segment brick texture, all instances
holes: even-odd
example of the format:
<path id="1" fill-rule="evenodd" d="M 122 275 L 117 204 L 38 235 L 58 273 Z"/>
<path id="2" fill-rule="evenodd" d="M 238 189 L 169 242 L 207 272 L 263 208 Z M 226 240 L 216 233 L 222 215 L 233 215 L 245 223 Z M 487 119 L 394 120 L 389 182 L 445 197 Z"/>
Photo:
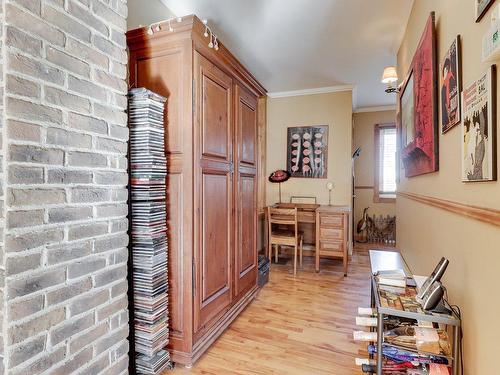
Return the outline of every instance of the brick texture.
<path id="1" fill-rule="evenodd" d="M 0 329 L 0 374 L 124 374 L 128 373 L 127 247 L 127 159 L 126 72 L 127 56 L 125 42 L 127 0 L 0 0 Z"/>
<path id="2" fill-rule="evenodd" d="M 21 42 L 26 43 L 25 48 L 30 49 L 35 49 L 38 47 L 32 44 L 21 34 L 13 33 L 11 29 L 6 31 L 5 24 L 5 0 L 0 0 L 0 93 L 0 375 L 5 374 L 5 349 L 6 347 L 4 334 L 6 330 L 7 305 L 4 291 L 5 283 L 5 275 L 6 261 L 4 241 L 5 233 L 5 203 L 4 199 L 5 179 L 5 149 L 4 145 L 5 135 L 5 83 L 4 79 L 5 75 L 5 64 L 4 57 L 6 34 L 10 40 L 15 39 Z M 14 85 L 16 90 L 19 89 L 19 85 Z"/>

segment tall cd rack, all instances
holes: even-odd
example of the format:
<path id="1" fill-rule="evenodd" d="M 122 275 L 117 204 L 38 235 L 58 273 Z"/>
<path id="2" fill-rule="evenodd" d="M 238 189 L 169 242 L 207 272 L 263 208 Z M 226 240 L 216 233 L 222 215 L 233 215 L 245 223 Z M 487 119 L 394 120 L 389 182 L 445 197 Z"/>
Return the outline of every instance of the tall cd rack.
<path id="1" fill-rule="evenodd" d="M 152 375 L 156 375 L 171 367 L 170 355 L 166 348 L 169 341 L 168 308 L 168 279 L 167 268 L 168 252 L 166 228 L 166 182 L 167 168 L 164 147 L 164 106 L 167 99 L 144 88 L 137 88 L 129 91 L 129 117 L 130 139 L 129 153 L 130 175 L 130 216 L 131 252 L 129 264 L 131 325 L 131 333 L 130 338 L 133 356 L 132 364 L 134 373 Z"/>

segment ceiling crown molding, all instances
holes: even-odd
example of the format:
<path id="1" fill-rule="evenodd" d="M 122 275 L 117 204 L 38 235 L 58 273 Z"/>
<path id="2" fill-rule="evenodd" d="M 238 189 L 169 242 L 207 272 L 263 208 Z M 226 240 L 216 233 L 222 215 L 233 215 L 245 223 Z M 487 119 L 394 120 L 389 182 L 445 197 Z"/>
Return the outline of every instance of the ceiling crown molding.
<path id="1" fill-rule="evenodd" d="M 389 105 L 387 106 L 382 106 L 366 107 L 362 107 L 358 108 L 353 111 L 355 113 L 377 112 L 388 111 L 396 111 L 396 105 Z"/>
<path id="2" fill-rule="evenodd" d="M 278 92 L 269 92 L 267 95 L 271 98 L 277 98 L 290 97 L 310 95 L 332 93 L 338 92 L 353 91 L 355 86 L 351 85 L 338 85 L 336 86 L 324 87 L 308 89 L 288 91 Z"/>

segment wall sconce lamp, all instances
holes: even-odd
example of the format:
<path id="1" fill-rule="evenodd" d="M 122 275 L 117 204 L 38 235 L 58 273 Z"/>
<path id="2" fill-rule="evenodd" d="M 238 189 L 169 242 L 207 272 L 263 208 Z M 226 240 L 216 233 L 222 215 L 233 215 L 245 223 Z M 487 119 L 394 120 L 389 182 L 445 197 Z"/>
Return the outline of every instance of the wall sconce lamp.
<path id="1" fill-rule="evenodd" d="M 398 77 L 396 69 L 397 68 L 393 66 L 389 66 L 384 69 L 383 75 L 381 81 L 383 83 L 387 85 L 387 87 L 385 91 L 387 93 L 394 93 L 398 92 L 398 88 L 394 86 L 393 85 L 398 81 Z"/>

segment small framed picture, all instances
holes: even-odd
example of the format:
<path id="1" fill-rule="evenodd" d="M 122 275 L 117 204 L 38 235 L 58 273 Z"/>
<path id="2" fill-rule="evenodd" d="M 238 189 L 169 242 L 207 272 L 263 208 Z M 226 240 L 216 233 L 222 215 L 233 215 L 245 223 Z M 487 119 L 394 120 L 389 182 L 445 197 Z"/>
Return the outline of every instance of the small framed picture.
<path id="1" fill-rule="evenodd" d="M 494 64 L 481 77 L 464 88 L 462 95 L 463 111 L 463 120 L 461 136 L 462 147 L 462 181 L 467 182 L 496 181 L 497 177 L 496 152 L 496 70 Z"/>
<path id="2" fill-rule="evenodd" d="M 441 87 L 441 121 L 442 133 L 445 133 L 456 125 L 461 122 L 461 97 L 460 99 L 461 86 L 460 35 L 456 38 L 445 55 L 440 67 Z"/>
<path id="3" fill-rule="evenodd" d="M 475 4 L 475 11 L 476 23 L 480 22 L 483 17 L 495 1 L 496 0 L 474 0 Z"/>

